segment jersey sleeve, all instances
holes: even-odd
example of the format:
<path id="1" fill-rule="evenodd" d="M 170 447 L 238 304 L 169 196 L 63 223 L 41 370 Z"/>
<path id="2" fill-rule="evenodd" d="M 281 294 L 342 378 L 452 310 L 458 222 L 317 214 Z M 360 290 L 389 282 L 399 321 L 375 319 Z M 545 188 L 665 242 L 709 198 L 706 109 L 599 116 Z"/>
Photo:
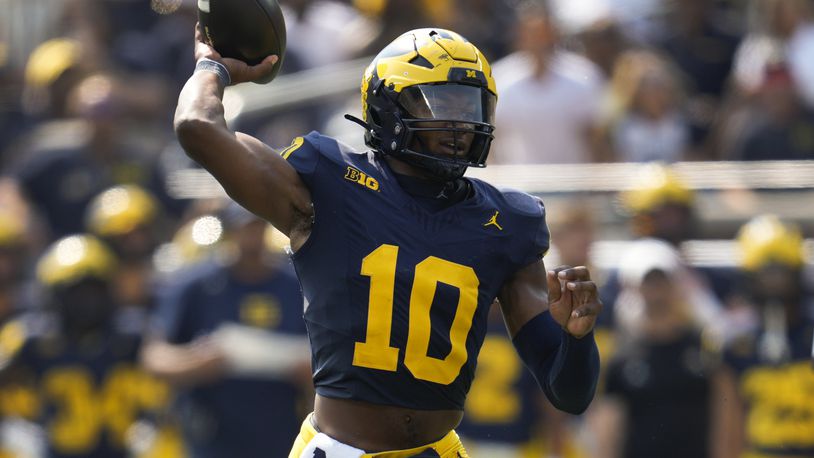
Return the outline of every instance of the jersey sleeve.
<path id="1" fill-rule="evenodd" d="M 305 136 L 296 137 L 289 146 L 280 151 L 280 155 L 296 170 L 309 189 L 313 187 L 316 171 L 322 154 L 320 150 L 321 136 L 316 132 L 312 132 Z"/>
<path id="2" fill-rule="evenodd" d="M 517 191 L 504 192 L 504 197 L 514 212 L 522 218 L 523 222 L 522 227 L 523 233 L 518 237 L 514 237 L 516 245 L 513 251 L 513 262 L 520 268 L 541 260 L 549 250 L 550 240 L 549 230 L 546 221 L 546 210 L 544 204 L 539 198 Z"/>

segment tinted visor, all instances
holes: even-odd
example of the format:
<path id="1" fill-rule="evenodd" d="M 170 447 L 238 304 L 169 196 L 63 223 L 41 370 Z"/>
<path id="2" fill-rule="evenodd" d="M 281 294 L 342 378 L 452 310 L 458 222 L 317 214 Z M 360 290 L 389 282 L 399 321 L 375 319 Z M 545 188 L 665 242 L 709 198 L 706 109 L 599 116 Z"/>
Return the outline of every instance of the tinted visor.
<path id="1" fill-rule="evenodd" d="M 474 86 L 445 83 L 447 84 L 409 86 L 402 91 L 398 100 L 402 108 L 411 116 L 417 119 L 455 120 L 455 121 L 493 124 L 495 107 L 496 97 L 486 89 Z"/>

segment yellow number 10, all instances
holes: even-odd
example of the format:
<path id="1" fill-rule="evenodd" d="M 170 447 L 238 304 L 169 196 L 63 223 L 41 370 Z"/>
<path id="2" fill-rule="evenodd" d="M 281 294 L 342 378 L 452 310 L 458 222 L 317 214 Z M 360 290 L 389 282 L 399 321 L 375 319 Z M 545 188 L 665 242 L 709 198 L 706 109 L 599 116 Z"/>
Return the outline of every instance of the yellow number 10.
<path id="1" fill-rule="evenodd" d="M 472 268 L 431 256 L 416 265 L 409 306 L 408 336 L 405 350 L 404 363 L 415 378 L 446 385 L 454 381 L 467 359 L 466 341 L 477 305 L 479 280 Z M 370 277 L 368 320 L 365 342 L 355 342 L 353 366 L 392 371 L 397 371 L 399 348 L 390 346 L 393 310 L 393 298 L 395 283 L 398 246 L 383 244 L 362 260 L 361 274 Z M 451 347 L 449 354 L 443 359 L 427 356 L 431 334 L 431 322 L 430 311 L 438 282 L 455 287 L 459 290 L 459 298 L 449 336 Z"/>

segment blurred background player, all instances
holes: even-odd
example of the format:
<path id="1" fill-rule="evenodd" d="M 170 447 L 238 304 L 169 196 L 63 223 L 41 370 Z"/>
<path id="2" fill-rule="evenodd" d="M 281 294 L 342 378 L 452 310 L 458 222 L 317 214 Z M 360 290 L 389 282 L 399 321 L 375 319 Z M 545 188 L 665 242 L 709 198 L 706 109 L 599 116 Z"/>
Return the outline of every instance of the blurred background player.
<path id="1" fill-rule="evenodd" d="M 34 292 L 27 277 L 30 269 L 31 241 L 27 233 L 27 224 L 26 217 L 18 212 L 5 207 L 0 207 L 0 326 L 18 313 L 23 311 L 33 297 Z"/>
<path id="2" fill-rule="evenodd" d="M 147 190 L 135 185 L 124 185 L 110 188 L 97 195 L 90 203 L 85 216 L 85 223 L 88 231 L 103 240 L 116 253 L 119 264 L 116 277 L 113 279 L 114 293 L 118 302 L 134 311 L 149 312 L 154 304 L 154 293 L 152 256 L 160 241 L 160 236 L 164 231 L 160 204 Z"/>
<path id="3" fill-rule="evenodd" d="M 181 424 L 184 440 L 189 456 L 196 458 L 256 457 L 285 456 L 298 432 L 301 419 L 311 408 L 309 399 L 310 371 L 308 346 L 302 314 L 303 303 L 298 280 L 279 246 L 271 248 L 266 242 L 267 223 L 232 202 L 221 213 L 231 251 L 224 262 L 213 259 L 187 269 L 166 286 L 150 337 L 142 358 L 145 368 L 175 386 L 177 394 L 175 411 Z"/>
<path id="4" fill-rule="evenodd" d="M 804 272 L 806 257 L 799 229 L 771 215 L 755 217 L 742 227 L 737 238 L 741 256 L 740 265 L 743 277 L 739 292 L 758 317 L 757 327 L 729 341 L 724 349 L 723 366 L 716 379 L 716 434 L 717 458 L 794 456 L 814 458 L 814 373 L 811 369 L 810 357 L 814 319 L 812 315 L 810 283 Z"/>
<path id="5" fill-rule="evenodd" d="M 7 180 L 15 184 L 21 199 L 27 201 L 38 213 L 51 240 L 84 230 L 82 216 L 93 197 L 109 187 L 118 184 L 137 184 L 151 191 L 166 209 L 180 211 L 184 203 L 167 196 L 165 171 L 158 160 L 160 150 L 156 151 L 156 145 L 146 143 L 142 135 L 132 135 L 141 118 L 150 118 L 158 108 L 151 104 L 156 94 L 148 88 L 143 88 L 145 96 L 136 96 L 129 92 L 131 82 L 124 77 L 110 72 L 97 71 L 82 76 L 65 90 L 61 117 L 52 121 L 44 122 L 9 149 L 6 161 L 10 173 Z M 54 51 L 50 47 L 46 50 L 57 55 L 44 58 L 53 60 L 69 59 L 61 73 L 74 72 L 83 56 L 80 44 L 70 40 L 62 40 Z M 46 61 L 38 64 L 48 66 L 50 61 Z"/>
<path id="6" fill-rule="evenodd" d="M 3 402 L 5 417 L 20 417 L 39 425 L 46 440 L 46 457 L 89 457 L 98 458 L 129 457 L 127 434 L 137 421 L 164 406 L 168 398 L 168 388 L 140 369 L 137 358 L 141 342 L 141 336 L 117 325 L 116 316 L 118 309 L 111 291 L 111 277 L 115 275 L 116 261 L 113 254 L 97 239 L 89 235 L 76 235 L 61 239 L 48 248 L 37 264 L 37 277 L 49 301 L 42 309 L 5 324 L 1 332 L 3 394 L 19 402 Z"/>
<path id="7" fill-rule="evenodd" d="M 618 312 L 625 311 L 625 319 L 617 323 L 617 351 L 605 370 L 604 391 L 591 412 L 592 433 L 598 439 L 593 456 L 599 458 L 659 458 L 709 457 L 710 412 L 713 359 L 702 343 L 703 324 L 696 321 L 691 306 L 692 296 L 684 289 L 681 277 L 688 275 L 688 269 L 682 262 L 676 249 L 664 241 L 645 239 L 631 243 L 620 261 L 619 272 L 623 290 L 616 304 Z"/>

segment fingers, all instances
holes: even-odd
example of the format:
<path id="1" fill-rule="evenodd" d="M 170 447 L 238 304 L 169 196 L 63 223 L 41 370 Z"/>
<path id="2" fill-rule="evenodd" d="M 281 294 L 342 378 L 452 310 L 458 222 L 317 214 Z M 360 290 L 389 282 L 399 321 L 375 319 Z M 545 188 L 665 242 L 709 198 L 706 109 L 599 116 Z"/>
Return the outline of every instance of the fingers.
<path id="1" fill-rule="evenodd" d="M 592 301 L 580 306 L 572 311 L 571 316 L 573 318 L 594 317 L 598 316 L 602 308 L 602 304 L 596 301 Z"/>
<path id="2" fill-rule="evenodd" d="M 549 302 L 552 303 L 556 302 L 560 300 L 562 294 L 561 285 L 559 279 L 557 278 L 557 274 L 556 270 L 548 270 L 546 277 L 548 290 L 548 294 Z"/>
<path id="3" fill-rule="evenodd" d="M 272 55 L 267 57 L 260 63 L 254 66 L 251 66 L 246 69 L 246 80 L 251 81 L 258 80 L 270 74 L 273 70 L 275 64 L 279 61 L 279 57 L 276 55 Z"/>
<path id="4" fill-rule="evenodd" d="M 590 273 L 588 268 L 584 266 L 571 267 L 569 266 L 560 266 L 555 269 L 558 273 L 558 277 L 563 280 L 570 281 L 586 281 L 590 280 Z"/>

